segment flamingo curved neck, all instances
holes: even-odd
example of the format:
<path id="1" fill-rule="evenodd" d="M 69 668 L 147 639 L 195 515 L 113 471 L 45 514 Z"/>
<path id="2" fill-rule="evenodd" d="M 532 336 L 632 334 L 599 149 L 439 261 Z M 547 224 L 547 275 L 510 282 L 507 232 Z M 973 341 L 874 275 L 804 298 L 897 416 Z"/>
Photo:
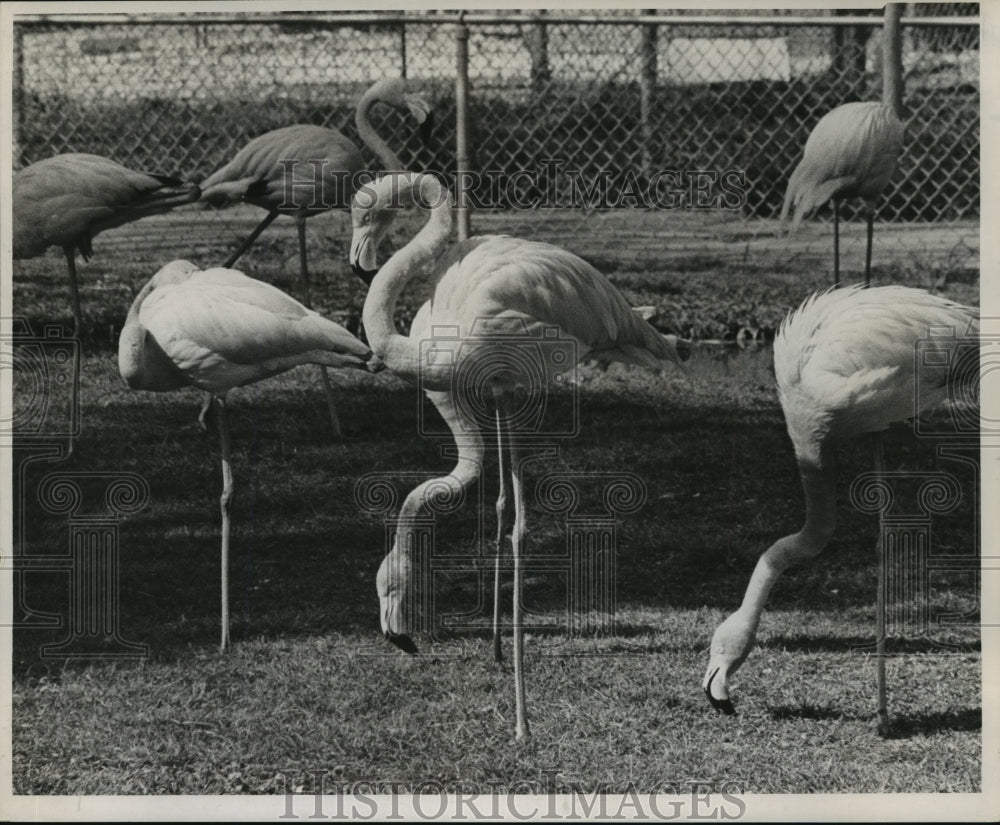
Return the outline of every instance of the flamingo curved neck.
<path id="1" fill-rule="evenodd" d="M 434 176 L 425 174 L 397 174 L 392 176 L 394 182 L 389 201 L 407 206 L 415 204 L 413 188 L 418 185 L 421 205 L 430 205 L 430 214 L 426 223 L 413 239 L 391 257 L 380 270 L 371 283 L 363 308 L 363 324 L 371 348 L 393 372 L 415 380 L 419 369 L 419 343 L 399 333 L 395 327 L 394 316 L 399 295 L 410 281 L 427 270 L 448 245 L 452 221 L 451 196 Z"/>
<path id="2" fill-rule="evenodd" d="M 778 577 L 792 564 L 818 555 L 826 546 L 832 537 L 836 522 L 836 472 L 833 457 L 826 454 L 821 462 L 801 462 L 799 467 L 806 507 L 806 518 L 803 527 L 796 533 L 777 540 L 761 557 L 753 573 L 739 612 L 753 614 L 756 622 Z"/>
<path id="3" fill-rule="evenodd" d="M 369 90 L 359 102 L 356 112 L 355 120 L 359 135 L 362 141 L 378 158 L 384 171 L 403 171 L 402 162 L 385 141 L 375 130 L 370 121 L 370 113 L 373 105 L 381 99 Z"/>

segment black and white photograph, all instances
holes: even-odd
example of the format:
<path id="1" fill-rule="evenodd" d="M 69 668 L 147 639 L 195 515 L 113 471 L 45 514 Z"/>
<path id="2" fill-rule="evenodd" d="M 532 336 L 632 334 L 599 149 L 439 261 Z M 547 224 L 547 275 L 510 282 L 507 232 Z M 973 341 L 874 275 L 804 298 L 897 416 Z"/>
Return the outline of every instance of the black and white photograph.
<path id="1" fill-rule="evenodd" d="M 0 402 L 0 809 L 9 821 L 767 821 L 994 821 L 1000 808 L 1000 673 L 997 666 L 1000 569 L 1000 243 L 995 196 L 1000 160 L 1000 6 L 989 3 L 747 2 L 516 6 L 224 1 L 216 2 L 6 2 L 0 10 Z"/>

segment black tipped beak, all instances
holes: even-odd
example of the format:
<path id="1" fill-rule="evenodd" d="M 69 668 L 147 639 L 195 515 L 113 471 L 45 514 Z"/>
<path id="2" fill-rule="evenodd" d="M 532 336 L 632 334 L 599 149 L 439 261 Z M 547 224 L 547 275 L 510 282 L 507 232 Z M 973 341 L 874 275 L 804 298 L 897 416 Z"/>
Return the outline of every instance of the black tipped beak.
<path id="1" fill-rule="evenodd" d="M 711 692 L 712 683 L 719 670 L 715 670 L 709 679 L 708 683 L 705 687 L 705 692 L 708 699 L 713 708 L 726 715 L 736 715 L 736 711 L 732 701 L 728 698 L 722 699 L 718 699 L 713 696 Z"/>
<path id="2" fill-rule="evenodd" d="M 730 699 L 718 699 L 712 696 L 709 690 L 706 688 L 706 693 L 710 703 L 717 711 L 730 716 L 736 715 L 735 707 Z"/>
<path id="3" fill-rule="evenodd" d="M 366 285 L 370 286 L 378 270 L 369 270 L 363 269 L 359 264 L 352 264 L 351 268 L 355 275 L 361 279 Z"/>
<path id="4" fill-rule="evenodd" d="M 419 134 L 422 141 L 425 145 L 429 143 L 433 130 L 434 116 L 433 111 L 427 113 L 427 115 L 423 122 L 419 126 Z"/>
<path id="5" fill-rule="evenodd" d="M 388 641 L 403 651 L 409 654 L 416 654 L 418 650 L 415 644 L 409 636 L 404 634 L 398 634 L 388 632 L 384 633 Z"/>

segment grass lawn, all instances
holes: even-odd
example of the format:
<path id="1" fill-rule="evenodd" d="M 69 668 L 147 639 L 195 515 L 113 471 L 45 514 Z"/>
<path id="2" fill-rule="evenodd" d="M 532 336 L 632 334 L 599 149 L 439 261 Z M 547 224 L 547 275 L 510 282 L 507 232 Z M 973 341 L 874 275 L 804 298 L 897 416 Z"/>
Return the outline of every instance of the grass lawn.
<path id="1" fill-rule="evenodd" d="M 130 255 L 113 246 L 80 270 L 87 328 L 83 340 L 81 434 L 69 459 L 24 461 L 15 488 L 17 549 L 33 557 L 66 553 L 69 519 L 43 509 L 38 490 L 49 473 L 80 473 L 81 515 L 105 514 L 101 473 L 137 473 L 149 484 L 150 503 L 119 520 L 119 633 L 149 650 L 142 660 L 89 660 L 43 656 L 42 647 L 65 638 L 67 628 L 16 627 L 13 645 L 13 783 L 17 794 L 268 794 L 348 787 L 361 783 L 535 783 L 561 791 L 650 792 L 697 780 L 750 793 L 977 792 L 982 789 L 981 661 L 977 574 L 958 563 L 930 570 L 925 601 L 929 625 L 891 641 L 888 677 L 892 736 L 875 735 L 874 619 L 877 518 L 852 509 L 846 494 L 852 478 L 871 469 L 871 443 L 861 440 L 841 448 L 839 525 L 833 542 L 814 564 L 789 570 L 775 588 L 753 653 L 733 681 L 739 716 L 723 718 L 709 708 L 700 687 L 712 630 L 738 603 L 757 557 L 776 538 L 797 529 L 804 514 L 798 475 L 774 390 L 768 350 L 738 354 L 716 346 L 697 350 L 688 375 L 655 376 L 634 369 L 584 370 L 576 396 L 567 387 L 552 390 L 553 409 L 570 414 L 578 402 L 580 434 L 561 445 L 557 455 L 528 465 L 529 559 L 556 555 L 566 546 L 566 519 L 542 512 L 533 495 L 540 477 L 555 470 L 579 477 L 581 514 L 602 508 L 596 472 L 631 472 L 645 484 L 644 505 L 617 520 L 614 549 L 616 613 L 602 633 L 566 633 L 568 574 L 529 568 L 525 598 L 533 623 L 526 642 L 530 742 L 513 742 L 513 679 L 509 663 L 494 665 L 475 561 L 491 558 L 496 488 L 495 452 L 488 452 L 484 484 L 459 510 L 435 520 L 435 551 L 460 561 L 434 581 L 439 615 L 469 614 L 465 626 L 418 637 L 419 656 L 401 654 L 380 639 L 374 579 L 387 542 L 383 517 L 358 507 L 354 484 L 368 473 L 383 473 L 404 494 L 419 480 L 451 469 L 441 441 L 417 436 L 417 391 L 391 375 L 335 374 L 345 441 L 333 443 L 316 372 L 304 368 L 231 394 L 235 481 L 231 593 L 234 646 L 219 655 L 219 443 L 195 422 L 200 398 L 194 391 L 160 395 L 128 392 L 117 374 L 114 344 L 132 293 L 172 254 Z M 681 305 L 686 313 L 714 304 L 731 279 L 734 314 L 765 311 L 778 317 L 821 283 L 822 275 L 618 269 L 601 265 L 634 304 Z M 886 436 L 888 467 L 953 474 L 964 494 L 956 510 L 932 520 L 932 553 L 965 558 L 977 551 L 978 480 L 974 466 L 899 427 Z M 35 325 L 68 318 L 64 264 L 55 251 L 15 267 L 14 312 Z M 364 293 L 328 256 L 316 256 L 319 306 L 332 314 L 360 308 Z M 23 606 L 67 618 L 67 572 L 26 572 Z M 264 252 L 248 259 L 248 271 L 294 292 L 296 283 L 267 270 Z M 22 439 L 14 455 L 19 462 L 38 450 Z M 963 301 L 977 288 L 964 280 L 952 286 Z M 224 256 L 222 246 L 194 260 L 205 265 Z M 400 317 L 412 317 L 413 295 Z"/>

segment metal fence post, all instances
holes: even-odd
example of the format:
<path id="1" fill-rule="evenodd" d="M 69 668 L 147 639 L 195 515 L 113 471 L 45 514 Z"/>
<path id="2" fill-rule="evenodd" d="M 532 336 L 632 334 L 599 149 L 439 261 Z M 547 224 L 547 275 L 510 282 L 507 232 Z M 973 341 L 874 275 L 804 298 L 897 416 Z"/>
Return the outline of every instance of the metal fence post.
<path id="1" fill-rule="evenodd" d="M 13 27 L 13 54 L 14 60 L 12 80 L 12 105 L 13 111 L 12 134 L 12 156 L 14 167 L 19 169 L 23 165 L 21 156 L 22 144 L 21 140 L 24 114 L 24 78 L 23 55 L 23 27 L 15 23 Z"/>
<path id="2" fill-rule="evenodd" d="M 407 47 L 406 26 L 405 22 L 399 25 L 400 47 L 401 75 L 402 79 L 407 77 Z"/>
<path id="3" fill-rule="evenodd" d="M 459 241 L 468 239 L 470 232 L 470 218 L 465 193 L 466 175 L 469 168 L 468 137 L 468 28 L 464 21 L 464 12 L 460 12 L 455 30 L 456 58 L 456 163 L 457 232 Z"/>
<path id="4" fill-rule="evenodd" d="M 885 8 L 882 56 L 883 62 L 883 101 L 892 107 L 898 118 L 903 116 L 902 46 L 900 21 L 903 7 L 902 3 L 888 3 Z"/>
<path id="5" fill-rule="evenodd" d="M 641 58 L 640 79 L 640 113 L 642 142 L 641 153 L 642 175 L 648 179 L 652 173 L 652 143 L 654 138 L 651 120 L 651 114 L 657 78 L 657 24 L 646 24 L 641 26 L 641 39 L 640 54 Z M 645 15 L 655 15 L 656 9 L 639 11 Z"/>
<path id="6" fill-rule="evenodd" d="M 534 94 L 541 95 L 545 93 L 551 79 L 551 74 L 548 56 L 548 30 L 544 20 L 546 12 L 542 8 L 534 16 L 539 22 L 528 27 L 524 38 L 530 55 L 531 67 L 530 84 Z"/>

